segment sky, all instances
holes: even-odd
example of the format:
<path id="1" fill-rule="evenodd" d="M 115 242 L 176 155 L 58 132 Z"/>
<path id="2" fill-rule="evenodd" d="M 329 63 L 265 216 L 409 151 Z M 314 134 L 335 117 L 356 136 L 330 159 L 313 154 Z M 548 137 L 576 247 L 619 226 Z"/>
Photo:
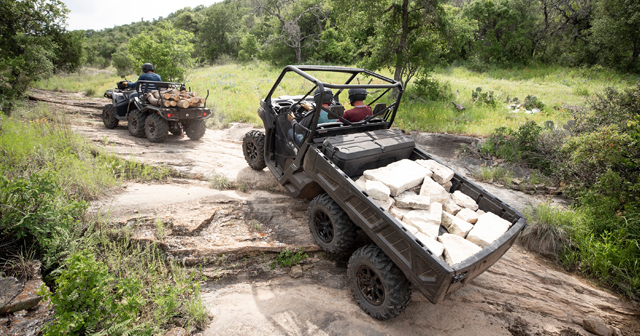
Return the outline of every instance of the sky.
<path id="1" fill-rule="evenodd" d="M 62 0 L 70 11 L 67 20 L 67 30 L 90 29 L 98 30 L 141 21 L 142 17 L 146 21 L 150 21 L 161 16 L 165 17 L 171 13 L 186 7 L 195 7 L 199 5 L 203 5 L 207 6 L 222 0 L 114 0 L 108 1 L 86 0 Z"/>

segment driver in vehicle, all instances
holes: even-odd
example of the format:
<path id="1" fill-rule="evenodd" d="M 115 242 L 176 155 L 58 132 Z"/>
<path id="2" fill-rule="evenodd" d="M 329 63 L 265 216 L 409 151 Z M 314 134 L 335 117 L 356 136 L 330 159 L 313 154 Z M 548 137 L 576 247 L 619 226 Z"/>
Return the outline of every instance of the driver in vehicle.
<path id="1" fill-rule="evenodd" d="M 292 111 L 286 118 L 292 123 L 292 128 L 288 130 L 288 136 L 290 140 L 294 140 L 294 129 L 296 129 L 295 125 L 300 124 L 308 128 L 310 125 L 313 118 L 313 113 L 308 113 L 298 121 Z M 324 98 L 322 102 L 322 106 L 328 109 L 333 99 L 333 93 L 331 89 L 325 87 L 324 92 Z M 328 113 L 322 109 L 318 120 L 318 124 L 338 121 L 336 119 L 329 119 Z M 295 143 L 299 146 L 301 145 L 304 137 L 303 133 L 303 129 L 298 127 L 295 136 Z M 319 88 L 316 88 L 314 95 L 314 100 L 316 104 L 320 104 L 320 96 L 321 92 Z M 313 106 L 303 101 L 300 105 L 308 111 L 312 111 Z"/>
<path id="2" fill-rule="evenodd" d="M 139 76 L 138 81 L 158 81 L 158 82 L 162 81 L 160 75 L 156 74 L 153 64 L 149 63 L 144 63 L 142 66 L 142 71 L 143 73 Z M 128 88 L 136 88 L 137 81 L 135 82 L 128 82 L 127 85 Z M 134 92 L 129 96 L 130 102 L 133 98 L 138 96 L 138 92 Z"/>
<path id="3" fill-rule="evenodd" d="M 350 103 L 353 107 L 353 108 L 344 112 L 343 118 L 351 122 L 358 122 L 364 120 L 367 116 L 371 116 L 373 115 L 371 107 L 363 103 L 368 94 L 365 88 L 355 88 L 348 91 L 348 95 Z"/>

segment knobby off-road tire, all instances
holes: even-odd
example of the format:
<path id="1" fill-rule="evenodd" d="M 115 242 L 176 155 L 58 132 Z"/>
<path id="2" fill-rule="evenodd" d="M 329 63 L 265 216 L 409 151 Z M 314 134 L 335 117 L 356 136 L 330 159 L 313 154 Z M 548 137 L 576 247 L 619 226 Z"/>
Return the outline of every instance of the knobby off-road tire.
<path id="1" fill-rule="evenodd" d="M 199 119 L 195 120 L 191 120 L 187 125 L 184 125 L 184 130 L 188 137 L 192 140 L 198 140 L 203 137 L 206 131 L 206 123 L 204 119 Z"/>
<path id="2" fill-rule="evenodd" d="M 265 135 L 261 131 L 253 130 L 245 134 L 243 138 L 243 151 L 245 159 L 248 164 L 252 169 L 257 170 L 263 170 L 266 166 L 264 155 L 264 149 Z"/>
<path id="3" fill-rule="evenodd" d="M 405 310 L 411 298 L 411 290 L 410 283 L 403 273 L 377 245 L 368 245 L 357 249 L 349 259 L 347 273 L 350 286 L 357 302 L 366 313 L 379 320 L 387 320 L 396 317 Z"/>
<path id="4" fill-rule="evenodd" d="M 103 122 L 106 128 L 109 129 L 115 129 L 118 125 L 119 121 L 115 116 L 115 109 L 112 104 L 108 104 L 103 107 L 102 116 Z"/>
<path id="5" fill-rule="evenodd" d="M 182 130 L 180 126 L 179 122 L 173 122 L 169 123 L 169 133 L 170 131 L 173 135 L 180 136 L 182 135 Z"/>
<path id="6" fill-rule="evenodd" d="M 147 138 L 150 142 L 159 143 L 163 142 L 167 139 L 169 127 L 167 121 L 163 119 L 160 115 L 156 114 L 151 114 L 146 118 L 145 125 L 145 133 Z"/>
<path id="7" fill-rule="evenodd" d="M 128 127 L 130 134 L 136 137 L 145 137 L 145 126 L 146 114 L 138 110 L 134 110 L 129 113 L 128 120 Z"/>
<path id="8" fill-rule="evenodd" d="M 357 226 L 352 222 L 348 216 L 334 200 L 327 194 L 323 194 L 315 197 L 310 203 L 308 209 L 308 223 L 310 231 L 316 242 L 324 251 L 335 254 L 343 254 L 352 250 L 357 236 Z"/>

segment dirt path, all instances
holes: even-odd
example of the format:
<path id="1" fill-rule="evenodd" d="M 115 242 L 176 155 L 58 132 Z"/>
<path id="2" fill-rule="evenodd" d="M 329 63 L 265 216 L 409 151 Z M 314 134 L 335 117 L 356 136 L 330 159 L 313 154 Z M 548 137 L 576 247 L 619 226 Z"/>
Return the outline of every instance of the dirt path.
<path id="1" fill-rule="evenodd" d="M 45 101 L 70 115 L 74 130 L 97 144 L 123 156 L 131 156 L 146 163 L 167 165 L 185 174 L 188 178 L 172 180 L 164 184 L 127 184 L 92 205 L 97 212 L 109 213 L 115 224 L 130 227 L 136 239 L 157 241 L 171 257 L 188 265 L 203 265 L 203 273 L 209 280 L 203 286 L 203 295 L 213 319 L 203 335 L 572 335 L 592 335 L 582 328 L 584 316 L 600 316 L 611 326 L 619 327 L 625 335 L 640 335 L 639 311 L 632 304 L 596 288 L 576 276 L 569 275 L 517 246 L 513 247 L 499 262 L 443 303 L 432 305 L 420 293 L 414 293 L 406 311 L 395 319 L 385 322 L 376 321 L 359 309 L 347 286 L 346 260 L 335 260 L 321 252 L 313 242 L 306 224 L 306 201 L 293 199 L 285 195 L 269 171 L 256 172 L 247 167 L 241 152 L 241 137 L 252 126 L 235 123 L 225 130 L 208 130 L 202 140 L 196 142 L 171 135 L 165 143 L 156 144 L 128 135 L 125 122 L 112 131 L 103 127 L 99 109 L 106 99 L 88 99 L 76 94 L 41 91 L 31 93 L 32 99 Z M 471 171 L 475 162 L 457 156 L 461 144 L 474 142 L 473 138 L 427 134 L 412 134 L 420 146 L 461 173 Z M 304 248 L 311 257 L 305 261 L 303 277 L 291 278 L 286 268 L 272 267 L 274 253 L 285 247 Z M 547 200 L 542 196 L 535 196 L 479 182 L 482 187 L 517 209 Z M 235 182 L 240 190 L 214 190 L 206 179 L 218 175 Z"/>

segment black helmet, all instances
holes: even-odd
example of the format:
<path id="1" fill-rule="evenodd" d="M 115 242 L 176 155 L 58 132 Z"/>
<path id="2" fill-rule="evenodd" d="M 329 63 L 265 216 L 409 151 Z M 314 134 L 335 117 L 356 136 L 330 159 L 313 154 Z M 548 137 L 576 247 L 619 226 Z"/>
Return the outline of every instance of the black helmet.
<path id="1" fill-rule="evenodd" d="M 153 64 L 149 63 L 144 63 L 142 66 L 142 71 L 143 73 L 147 73 L 149 71 L 154 71 L 154 68 Z"/>
<path id="2" fill-rule="evenodd" d="M 328 88 L 324 88 L 324 98 L 322 102 L 322 104 L 327 103 L 331 103 L 333 98 L 333 94 L 332 90 Z M 321 92 L 319 86 L 315 91 L 314 96 L 314 100 L 316 104 L 320 104 L 319 101 Z"/>
<path id="3" fill-rule="evenodd" d="M 357 101 L 364 101 L 366 98 L 368 93 L 367 93 L 366 89 L 362 88 L 352 88 L 354 89 L 349 89 L 348 94 L 349 100 L 351 104 L 352 104 Z"/>

